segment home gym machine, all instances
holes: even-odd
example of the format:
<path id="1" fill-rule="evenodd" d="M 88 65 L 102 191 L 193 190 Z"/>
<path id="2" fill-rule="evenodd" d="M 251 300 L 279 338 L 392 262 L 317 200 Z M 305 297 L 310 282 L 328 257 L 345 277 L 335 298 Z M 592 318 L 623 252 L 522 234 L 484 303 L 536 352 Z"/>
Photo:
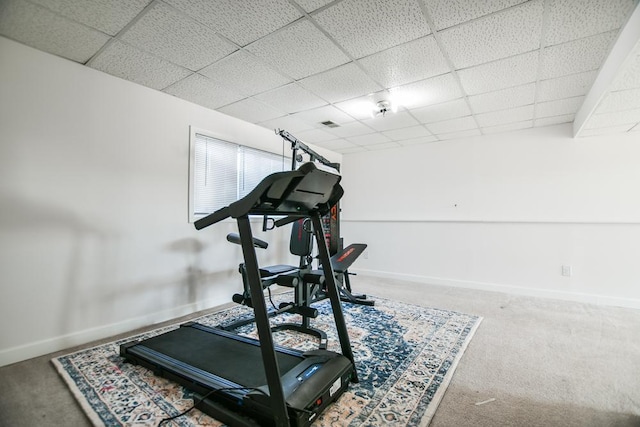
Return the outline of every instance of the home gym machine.
<path id="1" fill-rule="evenodd" d="M 368 246 L 362 243 L 354 243 L 343 249 L 343 241 L 340 235 L 340 208 L 338 201 L 322 219 L 322 223 L 334 270 L 337 276 L 342 300 L 351 303 L 373 306 L 376 302 L 368 299 L 364 294 L 359 295 L 353 294 L 349 278 L 350 275 L 355 275 L 355 273 L 350 273 L 348 269 Z M 318 162 L 340 172 L 340 164 L 331 162 L 285 130 L 277 129 L 276 134 L 291 143 L 292 157 L 291 169 L 295 170 L 298 163 L 302 162 L 303 156 L 300 152 L 307 154 L 311 162 Z M 315 275 L 323 273 L 315 270 Z M 282 225 L 277 220 L 275 225 Z"/>
<path id="2" fill-rule="evenodd" d="M 194 226 L 199 230 L 229 218 L 236 218 L 252 301 L 259 340 L 252 339 L 191 322 L 183 325 L 179 328 L 139 342 L 121 344 L 120 353 L 126 360 L 149 368 L 156 374 L 178 382 L 202 397 L 196 407 L 231 426 L 309 426 L 325 408 L 345 391 L 350 383 L 359 381 L 327 245 L 322 230 L 322 218 L 343 195 L 339 174 L 323 170 L 310 163 L 305 163 L 295 171 L 279 172 L 267 176 L 245 197 L 197 221 Z M 250 215 L 272 215 L 311 219 L 332 310 L 342 354 L 324 350 L 316 350 L 304 353 L 274 345 L 259 270 L 249 218 Z"/>
<path id="3" fill-rule="evenodd" d="M 299 257 L 299 265 L 276 265 L 260 267 L 259 271 L 263 286 L 267 291 L 272 284 L 294 288 L 294 300 L 290 302 L 283 302 L 276 306 L 272 301 L 273 309 L 268 314 L 272 317 L 286 312 L 301 315 L 301 323 L 282 323 L 272 327 L 272 331 L 293 330 L 319 338 L 319 349 L 327 348 L 327 337 L 325 332 L 310 325 L 310 320 L 318 316 L 318 311 L 310 304 L 326 299 L 328 295 L 324 286 L 325 276 L 321 266 L 317 269 L 313 269 L 312 262 L 313 241 L 311 220 L 307 219 L 297 219 L 292 225 L 289 247 L 291 254 Z M 358 243 L 352 244 L 343 249 L 340 234 L 340 210 L 338 201 L 322 219 L 323 231 L 328 246 L 334 273 L 337 280 L 341 299 L 346 302 L 373 306 L 375 301 L 367 299 L 366 295 L 352 295 L 349 276 L 354 274 L 347 270 L 366 248 L 366 244 Z M 339 172 L 340 164 L 331 162 L 313 150 L 305 144 L 284 130 L 277 130 L 276 133 L 291 143 L 292 155 L 292 171 L 303 161 L 303 153 L 309 156 L 309 161 L 319 163 Z M 243 282 L 243 293 L 234 294 L 232 300 L 237 303 L 252 307 L 251 295 L 244 264 L 240 264 L 239 269 Z M 264 215 L 262 230 L 267 231 L 288 224 L 292 218 L 276 220 Z M 229 323 L 220 324 L 219 328 L 232 332 L 239 327 L 253 322 L 254 318 L 242 318 Z M 240 237 L 235 233 L 230 233 L 226 240 L 240 245 Z M 266 249 L 269 243 L 254 238 L 254 247 Z"/>

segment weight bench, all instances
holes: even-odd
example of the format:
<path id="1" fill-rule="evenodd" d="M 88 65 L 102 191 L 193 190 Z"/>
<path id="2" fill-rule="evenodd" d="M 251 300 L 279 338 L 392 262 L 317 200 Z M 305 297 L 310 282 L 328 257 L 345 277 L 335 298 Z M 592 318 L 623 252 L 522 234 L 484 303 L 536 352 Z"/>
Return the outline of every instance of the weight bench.
<path id="1" fill-rule="evenodd" d="M 301 258 L 298 266 L 281 264 L 258 268 L 263 288 L 268 290 L 272 284 L 294 288 L 294 302 L 282 302 L 277 308 L 272 302 L 275 309 L 269 312 L 269 318 L 287 312 L 302 315 L 301 323 L 282 323 L 271 327 L 272 331 L 293 330 L 319 338 L 319 349 L 327 349 L 327 337 L 324 331 L 310 326 L 310 320 L 318 316 L 318 311 L 310 305 L 328 297 L 325 287 L 325 277 L 323 269 L 311 270 L 312 259 L 312 233 L 305 218 L 293 221 L 289 248 L 291 253 Z M 337 282 L 341 300 L 350 303 L 373 306 L 375 301 L 367 299 L 367 295 L 356 295 L 352 294 L 349 276 L 356 274 L 348 272 L 349 268 L 366 248 L 366 244 L 356 243 L 350 245 L 330 258 Z M 242 294 L 234 294 L 232 300 L 236 303 L 253 307 L 250 294 L 245 265 L 240 263 L 239 270 L 242 276 L 244 290 Z M 228 331 L 253 322 L 254 319 L 250 318 L 218 326 Z M 268 243 L 257 238 L 253 238 L 254 247 L 264 249 L 268 248 Z M 232 233 L 227 236 L 227 240 L 233 243 L 240 244 L 240 238 L 238 234 Z"/>
<path id="2" fill-rule="evenodd" d="M 331 263 L 336 277 L 341 300 L 349 303 L 371 306 L 375 306 L 375 301 L 367 299 L 367 296 L 363 294 L 357 295 L 352 294 L 352 291 L 349 278 L 350 275 L 356 275 L 355 273 L 351 273 L 347 270 L 363 252 L 366 248 L 368 244 L 359 243 L 355 243 L 348 246 L 330 258 Z M 324 271 L 320 269 L 309 272 L 305 277 L 310 280 L 318 280 L 317 277 L 324 277 Z"/>
<path id="3" fill-rule="evenodd" d="M 284 323 L 273 326 L 271 331 L 293 330 L 314 336 L 319 339 L 319 349 L 327 349 L 327 337 L 325 332 L 310 326 L 310 319 L 318 317 L 318 311 L 311 307 L 312 303 L 326 298 L 326 294 L 323 290 L 324 284 L 324 275 L 311 274 L 312 250 L 312 233 L 307 224 L 306 219 L 298 219 L 293 223 L 289 248 L 292 254 L 301 258 L 299 266 L 279 264 L 259 268 L 263 289 L 268 289 L 272 284 L 276 284 L 294 289 L 294 301 L 283 303 L 268 313 L 270 317 L 286 312 L 302 315 L 301 323 Z M 231 298 L 234 302 L 252 307 L 252 304 L 245 264 L 239 264 L 239 271 L 242 276 L 244 290 L 242 294 L 236 294 Z M 245 324 L 252 323 L 254 319 L 245 319 L 228 324 L 219 326 L 223 329 L 230 331 Z M 259 239 L 254 238 L 254 247 L 266 249 L 269 244 Z M 232 233 L 227 236 L 227 240 L 233 243 L 240 244 L 239 235 Z"/>

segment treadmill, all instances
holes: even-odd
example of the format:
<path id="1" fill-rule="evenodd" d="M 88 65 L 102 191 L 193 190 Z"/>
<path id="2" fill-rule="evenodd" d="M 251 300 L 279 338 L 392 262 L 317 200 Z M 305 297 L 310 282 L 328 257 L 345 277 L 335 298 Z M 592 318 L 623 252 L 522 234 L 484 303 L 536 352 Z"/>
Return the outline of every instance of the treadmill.
<path id="1" fill-rule="evenodd" d="M 250 290 L 259 340 L 242 336 L 220 329 L 189 322 L 174 330 L 145 340 L 125 343 L 120 348 L 120 354 L 128 361 L 151 369 L 155 374 L 177 382 L 196 393 L 201 400 L 196 407 L 220 421 L 232 426 L 309 426 L 327 406 L 339 398 L 351 382 L 358 382 L 354 359 L 343 314 L 338 290 L 322 226 L 322 218 L 343 195 L 339 174 L 307 162 L 294 171 L 278 172 L 267 176 L 245 197 L 195 222 L 195 228 L 199 230 L 233 217 L 237 222 Z M 342 354 L 326 350 L 303 352 L 274 345 L 259 270 L 249 218 L 252 215 L 276 215 L 297 218 L 309 217 L 312 222 L 322 268 L 326 273 L 326 283 Z"/>

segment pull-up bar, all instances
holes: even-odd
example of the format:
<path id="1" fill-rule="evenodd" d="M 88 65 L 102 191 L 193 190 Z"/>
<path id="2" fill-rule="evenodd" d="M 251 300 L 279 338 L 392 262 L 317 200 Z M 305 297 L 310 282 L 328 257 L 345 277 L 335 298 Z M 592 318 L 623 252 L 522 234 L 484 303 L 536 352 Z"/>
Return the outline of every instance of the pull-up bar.
<path id="1" fill-rule="evenodd" d="M 335 169 L 339 172 L 340 164 L 331 162 L 327 159 L 316 152 L 285 130 L 276 129 L 276 133 L 291 143 L 292 155 L 292 170 L 296 170 L 296 162 L 302 161 L 302 157 L 298 157 L 297 151 L 301 150 L 310 156 L 310 161 L 317 161 L 324 165 Z"/>

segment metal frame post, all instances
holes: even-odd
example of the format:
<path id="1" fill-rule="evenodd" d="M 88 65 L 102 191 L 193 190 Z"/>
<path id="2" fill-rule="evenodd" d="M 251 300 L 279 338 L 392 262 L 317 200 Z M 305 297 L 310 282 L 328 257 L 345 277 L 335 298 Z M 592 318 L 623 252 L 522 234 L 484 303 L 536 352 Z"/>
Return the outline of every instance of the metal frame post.
<path id="1" fill-rule="evenodd" d="M 248 215 L 237 217 L 237 221 L 250 291 L 259 338 L 261 351 L 269 392 L 269 400 L 276 426 L 290 426 L 285 399 L 271 329 L 260 276 L 257 258 L 255 251 L 250 223 Z"/>
<path id="2" fill-rule="evenodd" d="M 355 368 L 355 362 L 351 347 L 347 328 L 343 313 L 334 271 L 331 263 L 327 243 L 323 231 L 321 215 L 316 211 L 312 216 L 314 234 L 318 245 L 319 256 L 325 278 L 325 282 L 331 304 L 335 322 L 341 346 L 342 354 L 349 359 L 354 366 L 352 382 L 358 383 L 357 371 Z"/>

